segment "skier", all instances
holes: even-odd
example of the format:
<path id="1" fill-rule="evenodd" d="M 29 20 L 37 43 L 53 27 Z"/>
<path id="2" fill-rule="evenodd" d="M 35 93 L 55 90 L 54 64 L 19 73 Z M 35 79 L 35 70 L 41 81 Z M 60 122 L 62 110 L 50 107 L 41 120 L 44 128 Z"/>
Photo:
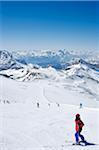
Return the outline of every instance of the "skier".
<path id="1" fill-rule="evenodd" d="M 48 103 L 49 108 L 50 107 L 50 103 Z"/>
<path id="2" fill-rule="evenodd" d="M 82 103 L 80 103 L 80 110 L 82 107 Z"/>
<path id="3" fill-rule="evenodd" d="M 75 134 L 76 144 L 80 144 L 79 137 L 80 137 L 82 142 L 86 142 L 83 135 L 81 133 L 82 129 L 84 125 L 84 124 L 80 118 L 80 114 L 76 114 L 75 122 L 75 126 L 76 132 Z"/>
<path id="4" fill-rule="evenodd" d="M 39 109 L 39 103 L 37 101 L 37 106 Z"/>

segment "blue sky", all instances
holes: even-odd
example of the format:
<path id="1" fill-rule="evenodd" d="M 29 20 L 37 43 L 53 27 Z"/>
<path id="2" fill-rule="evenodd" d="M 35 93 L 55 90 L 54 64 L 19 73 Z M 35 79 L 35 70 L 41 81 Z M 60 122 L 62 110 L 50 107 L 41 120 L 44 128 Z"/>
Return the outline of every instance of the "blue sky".
<path id="1" fill-rule="evenodd" d="M 58 2 L 40 2 L 42 1 L 37 2 L 31 1 L 33 2 L 28 2 L 22 1 L 24 2 L 20 2 L 16 1 L 18 2 L 0 2 L 0 25 L 1 23 L 0 30 L 0 41 L 1 39 L 0 49 L 17 50 L 50 49 L 54 49 L 87 50 L 99 50 L 99 16 L 99 2 L 83 2 L 66 2 L 68 1 Z"/>

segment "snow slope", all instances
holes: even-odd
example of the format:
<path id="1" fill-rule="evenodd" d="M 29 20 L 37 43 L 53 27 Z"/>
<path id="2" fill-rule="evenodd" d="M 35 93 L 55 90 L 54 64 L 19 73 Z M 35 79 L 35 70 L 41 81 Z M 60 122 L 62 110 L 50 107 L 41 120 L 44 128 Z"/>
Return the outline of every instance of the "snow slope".
<path id="1" fill-rule="evenodd" d="M 91 66 L 85 62 L 78 62 L 72 65 L 71 65 L 64 70 L 57 70 L 54 68 L 53 68 L 50 66 L 46 68 L 44 68 L 30 64 L 28 65 L 23 65 L 23 68 L 17 69 L 9 69 L 0 71 L 0 75 L 13 79 L 17 81 L 25 81 L 29 82 L 37 80 L 46 80 L 51 83 L 55 83 L 55 85 L 62 86 L 64 91 L 64 88 L 68 90 L 69 94 L 71 89 L 71 93 L 75 93 L 81 95 L 83 101 L 87 99 L 89 100 L 90 98 L 93 102 L 95 101 L 99 101 L 99 72 L 92 68 L 92 66 Z M 97 102 L 95 103 L 97 106 Z M 63 92 L 62 95 L 64 95 Z"/>
<path id="2" fill-rule="evenodd" d="M 82 133 L 84 134 L 87 141 L 99 144 L 99 128 L 98 130 L 99 122 L 99 109 L 95 107 L 98 105 L 99 101 L 93 101 L 89 98 L 84 100 L 83 108 L 80 110 L 79 105 L 81 99 L 81 95 L 74 92 L 68 90 L 56 82 L 57 83 L 46 80 L 36 80 L 32 82 L 20 82 L 6 78 L 1 76 L 0 79 L 0 118 L 0 150 L 99 150 L 99 145 L 82 147 L 78 146 L 72 146 L 72 142 L 74 142 L 74 137 L 75 129 L 74 124 L 75 114 L 80 112 L 81 117 L 85 124 L 84 128 Z M 37 108 L 37 103 L 38 101 L 41 107 Z"/>
<path id="3" fill-rule="evenodd" d="M 99 76 L 98 63 L 96 68 L 96 62 L 98 62 L 98 55 L 88 54 L 80 56 L 76 53 L 59 50 L 58 52 L 52 51 L 39 51 L 21 52 L 13 54 L 9 52 L 5 51 L 0 51 L 0 150 L 98 150 L 99 148 L 98 144 L 99 144 L 99 93 Z M 85 134 L 85 139 L 89 142 L 95 143 L 98 145 L 84 147 L 78 146 L 72 146 L 72 143 L 75 141 L 74 136 L 75 130 L 74 121 L 76 113 L 80 113 L 81 117 L 85 124 L 82 134 Z M 42 60 L 44 64 L 48 65 L 45 68 L 43 67 L 25 62 L 31 55 L 34 62 Z M 51 63 L 58 67 L 58 70 L 49 65 Z M 92 56 L 92 59 L 88 57 L 88 62 L 84 61 L 87 59 L 87 56 Z M 59 65 L 64 66 L 61 70 Z M 82 103 L 82 107 L 80 110 L 80 103 Z M 93 59 L 94 65 L 89 63 L 92 62 Z M 39 103 L 39 108 L 37 107 L 37 103 Z M 69 64 L 66 63 L 70 60 Z M 80 58 L 85 58 L 84 60 Z M 25 59 L 24 61 L 23 55 Z"/>

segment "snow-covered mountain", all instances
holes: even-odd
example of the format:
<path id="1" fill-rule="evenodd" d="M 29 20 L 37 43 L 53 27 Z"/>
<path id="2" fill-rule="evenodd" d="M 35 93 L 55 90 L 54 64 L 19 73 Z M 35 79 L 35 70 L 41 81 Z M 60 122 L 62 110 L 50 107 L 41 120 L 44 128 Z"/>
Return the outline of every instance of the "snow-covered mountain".
<path id="1" fill-rule="evenodd" d="M 98 69 L 99 71 L 99 52 L 89 52 L 85 51 L 87 52 L 74 51 L 70 51 L 63 49 L 65 50 L 42 50 L 20 51 L 15 52 L 14 50 L 13 54 L 14 58 L 18 61 L 24 64 L 29 64 L 29 63 L 33 64 L 37 64 L 43 67 L 47 67 L 49 64 L 53 67 L 57 69 L 64 69 L 70 64 L 78 60 L 78 59 L 82 59 L 86 61 L 87 62 L 94 64 Z"/>
<path id="2" fill-rule="evenodd" d="M 16 61 L 13 56 L 10 52 L 3 50 L 2 52 L 0 49 L 0 70 L 14 69 L 18 69 L 22 68 L 21 64 Z"/>
<path id="3" fill-rule="evenodd" d="M 90 64 L 92 64 L 92 66 L 98 70 L 99 70 L 99 53 L 97 52 L 87 52 L 85 53 L 81 52 L 81 53 L 77 51 L 78 52 L 63 50 L 52 51 L 50 50 L 43 50 L 25 51 L 14 51 L 10 52 L 3 50 L 1 51 L 0 52 L 0 69 L 6 69 L 11 67 L 15 68 L 14 67 L 18 68 L 20 67 L 20 63 L 25 65 L 30 64 L 38 65 L 42 67 L 48 67 L 50 65 L 55 68 L 58 69 L 64 69 L 71 64 L 74 63 L 79 60 L 83 60 Z"/>
<path id="4" fill-rule="evenodd" d="M 64 71 L 67 77 L 70 77 L 74 79 L 77 78 L 85 79 L 84 78 L 95 80 L 98 84 L 99 82 L 99 73 L 96 69 L 94 65 L 88 63 L 83 60 L 78 60 L 80 61 L 76 62 L 73 64 L 67 67 Z"/>
<path id="5" fill-rule="evenodd" d="M 51 82 L 55 82 L 56 85 L 57 83 L 61 85 L 65 88 L 67 88 L 73 91 L 75 91 L 79 93 L 81 93 L 81 95 L 83 95 L 85 94 L 92 99 L 92 98 L 96 98 L 94 99 L 99 100 L 99 72 L 95 65 L 85 61 L 86 60 L 80 59 L 75 59 L 77 60 L 69 64 L 68 65 L 65 69 L 56 69 L 51 66 L 49 66 L 45 68 L 37 65 L 29 64 L 25 65 L 21 63 L 20 63 L 13 59 L 12 55 L 4 51 L 5 53 L 1 54 L 5 56 L 5 54 L 11 57 L 6 57 L 9 58 L 10 58 L 10 61 L 8 61 L 4 59 L 6 63 L 5 64 L 3 63 L 3 59 L 2 60 L 2 65 L 0 73 L 0 75 L 19 81 L 26 81 L 43 80 L 47 80 Z M 11 64 L 14 62 L 14 65 Z M 7 67 L 5 67 L 5 65 L 6 64 Z M 1 58 L 6 58 L 4 57 L 2 56 L 3 57 Z M 4 67 L 2 70 L 3 65 Z M 17 67 L 18 65 L 19 67 L 19 68 Z M 15 67 L 12 67 L 13 66 Z"/>
<path id="6" fill-rule="evenodd" d="M 57 70 L 54 68 L 50 66 L 46 67 L 48 68 L 43 68 L 37 65 L 28 64 L 26 65 L 20 64 L 20 66 L 18 69 L 17 65 L 17 61 L 13 61 L 12 56 L 8 62 L 7 59 L 5 64 L 3 62 L 1 68 L 1 70 L 4 65 L 3 71 L 0 72 L 0 74 L 5 75 L 6 75 L 11 78 L 23 81 L 26 80 L 24 81 L 32 80 L 35 76 L 42 79 L 49 78 L 49 79 L 52 78 L 58 80 L 58 79 L 75 78 L 73 79 L 79 78 L 83 79 L 84 78 L 89 78 L 96 81 L 98 84 L 99 80 L 99 72 L 97 71 L 95 66 L 89 63 L 88 63 L 81 59 L 73 63 L 67 67 L 66 68 L 66 69 Z M 5 65 L 6 64 L 7 67 L 5 69 Z M 14 65 L 11 64 L 14 62 Z M 12 67 L 13 66 L 15 67 Z"/>

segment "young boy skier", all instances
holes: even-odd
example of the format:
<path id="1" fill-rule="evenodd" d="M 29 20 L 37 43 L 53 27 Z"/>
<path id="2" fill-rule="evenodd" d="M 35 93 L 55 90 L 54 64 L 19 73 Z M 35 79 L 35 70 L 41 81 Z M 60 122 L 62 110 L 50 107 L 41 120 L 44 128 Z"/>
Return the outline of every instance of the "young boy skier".
<path id="1" fill-rule="evenodd" d="M 84 124 L 80 118 L 80 114 L 76 114 L 75 122 L 75 126 L 76 132 L 75 134 L 76 144 L 80 144 L 79 137 L 80 137 L 82 142 L 85 142 L 84 136 L 82 135 L 81 134 L 82 129 L 84 125 Z"/>

